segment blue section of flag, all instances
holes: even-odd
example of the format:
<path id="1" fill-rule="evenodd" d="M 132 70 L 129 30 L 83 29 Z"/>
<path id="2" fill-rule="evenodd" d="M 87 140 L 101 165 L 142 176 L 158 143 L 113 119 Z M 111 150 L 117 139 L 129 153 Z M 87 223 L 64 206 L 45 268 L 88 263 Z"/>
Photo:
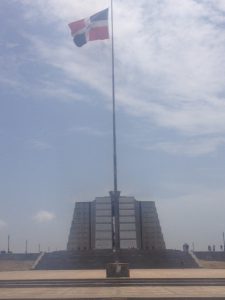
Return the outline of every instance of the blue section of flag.
<path id="1" fill-rule="evenodd" d="M 83 34 L 78 34 L 74 36 L 74 40 L 73 38 L 75 44 L 79 47 L 80 47 L 87 43 L 86 37 L 85 33 L 81 33 Z"/>
<path id="2" fill-rule="evenodd" d="M 104 10 L 99 12 L 94 15 L 90 17 L 90 21 L 92 22 L 99 21 L 108 20 L 108 8 Z"/>

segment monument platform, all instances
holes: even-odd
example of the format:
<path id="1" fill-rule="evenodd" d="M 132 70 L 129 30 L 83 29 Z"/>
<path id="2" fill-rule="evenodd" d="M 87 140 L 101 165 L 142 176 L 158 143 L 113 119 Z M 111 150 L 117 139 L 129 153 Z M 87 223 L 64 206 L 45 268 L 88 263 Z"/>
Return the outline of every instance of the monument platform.
<path id="1" fill-rule="evenodd" d="M 225 274 L 224 270 L 208 269 L 153 269 L 137 270 L 130 269 L 130 275 L 131 281 L 137 280 L 135 285 L 118 286 L 115 281 L 111 286 L 105 286 L 99 285 L 100 282 L 107 281 L 105 271 L 103 270 L 77 270 L 45 271 L 0 272 L 0 299 L 65 299 L 159 299 L 225 299 Z M 71 285 L 65 286 L 65 283 L 76 282 L 80 280 L 95 283 L 95 285 L 89 286 L 87 285 L 78 287 Z M 16 287 L 7 287 L 7 284 L 14 283 L 20 283 L 24 280 L 24 286 Z M 162 284 L 154 285 L 142 285 L 145 279 L 151 282 L 152 280 Z M 173 279 L 174 285 L 168 284 Z M 182 284 L 182 282 L 189 282 L 189 285 Z M 53 286 L 47 286 L 50 281 Z M 31 285 L 36 281 L 37 286 Z"/>
<path id="2" fill-rule="evenodd" d="M 115 254 L 112 250 L 97 250 L 75 251 L 58 251 L 44 254 L 44 255 L 35 268 L 41 270 L 59 270 L 82 269 L 105 269 L 107 264 L 117 261 L 129 264 L 130 269 L 151 269 L 162 268 L 160 269 L 169 268 L 197 268 L 198 265 L 189 253 L 177 250 L 161 249 L 163 250 L 152 250 L 125 249 L 117 251 Z"/>

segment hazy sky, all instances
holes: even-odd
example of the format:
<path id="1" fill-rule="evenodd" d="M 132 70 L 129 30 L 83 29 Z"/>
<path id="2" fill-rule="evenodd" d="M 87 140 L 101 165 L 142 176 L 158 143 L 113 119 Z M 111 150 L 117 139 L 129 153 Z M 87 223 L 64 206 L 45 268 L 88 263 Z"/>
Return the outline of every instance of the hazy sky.
<path id="1" fill-rule="evenodd" d="M 114 0 L 115 9 L 115 63 L 118 145 L 118 185 L 123 195 L 133 195 L 139 200 L 155 200 L 167 248 L 180 248 L 184 242 L 194 243 L 196 249 L 206 249 L 208 244 L 219 246 L 222 242 L 222 233 L 225 229 L 225 1 L 221 0 Z M 0 250 L 7 249 L 7 234 L 11 235 L 11 250 L 24 251 L 27 238 L 29 251 L 37 251 L 39 242 L 42 250 L 65 249 L 75 201 L 91 201 L 97 196 L 105 196 L 113 187 L 111 85 L 111 40 L 91 42 L 78 49 L 74 44 L 67 24 L 91 15 L 109 6 L 110 0 L 0 0 L 0 202 Z"/>

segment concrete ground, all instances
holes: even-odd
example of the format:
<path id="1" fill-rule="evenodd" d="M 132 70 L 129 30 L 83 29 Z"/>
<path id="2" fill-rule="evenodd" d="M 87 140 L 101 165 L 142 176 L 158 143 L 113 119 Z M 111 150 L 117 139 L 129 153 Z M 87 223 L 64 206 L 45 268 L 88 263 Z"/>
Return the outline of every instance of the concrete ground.
<path id="1" fill-rule="evenodd" d="M 15 288 L 0 288 L 0 299 L 84 299 L 156 299 L 195 299 L 199 298 L 206 299 L 217 299 L 215 298 L 225 299 L 225 286 L 154 286 L 120 287 L 97 287 L 61 287 Z M 22 271 L 0 272 L 0 280 L 20 280 L 25 279 L 29 280 L 34 279 L 96 279 L 105 278 L 105 270 L 72 270 L 66 271 Z M 152 269 L 148 270 L 130 270 L 131 278 L 225 278 L 225 271 L 220 269 Z"/>
<path id="2" fill-rule="evenodd" d="M 33 270 L 31 271 L 8 271 L 0 272 L 0 280 L 4 280 L 41 279 L 97 279 L 106 278 L 106 274 L 105 270 L 46 270 Z M 133 278 L 225 278 L 225 270 L 221 269 L 130 269 L 130 277 Z"/>
<path id="3" fill-rule="evenodd" d="M 198 259 L 199 266 L 202 268 L 221 269 L 225 269 L 225 262 L 223 261 L 210 261 L 202 260 Z"/>
<path id="4" fill-rule="evenodd" d="M 4 260 L 0 260 L 0 271 L 21 271 L 30 270 L 32 267 L 34 263 L 34 261 L 30 260 L 32 261 L 26 260 L 28 261 Z"/>
<path id="5" fill-rule="evenodd" d="M 6 289 L 2 288 L 0 291 L 0 299 L 69 299 L 168 299 L 188 299 L 192 298 L 196 299 L 200 298 L 205 299 L 214 299 L 219 298 L 225 299 L 225 287 L 167 287 L 110 287 L 75 288 L 31 288 L 23 289 L 25 288 Z"/>

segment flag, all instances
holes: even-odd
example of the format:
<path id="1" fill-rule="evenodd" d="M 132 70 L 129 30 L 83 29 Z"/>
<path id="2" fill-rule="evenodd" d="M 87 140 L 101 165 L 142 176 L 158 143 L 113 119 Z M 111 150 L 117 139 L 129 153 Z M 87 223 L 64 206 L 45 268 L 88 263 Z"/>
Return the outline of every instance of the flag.
<path id="1" fill-rule="evenodd" d="M 70 27 L 70 28 L 73 39 L 76 46 L 80 47 L 87 43 L 88 41 L 101 40 L 107 39 L 109 38 L 108 25 L 108 8 L 106 9 L 101 11 L 95 14 L 88 18 L 73 22 L 67 25 Z"/>

